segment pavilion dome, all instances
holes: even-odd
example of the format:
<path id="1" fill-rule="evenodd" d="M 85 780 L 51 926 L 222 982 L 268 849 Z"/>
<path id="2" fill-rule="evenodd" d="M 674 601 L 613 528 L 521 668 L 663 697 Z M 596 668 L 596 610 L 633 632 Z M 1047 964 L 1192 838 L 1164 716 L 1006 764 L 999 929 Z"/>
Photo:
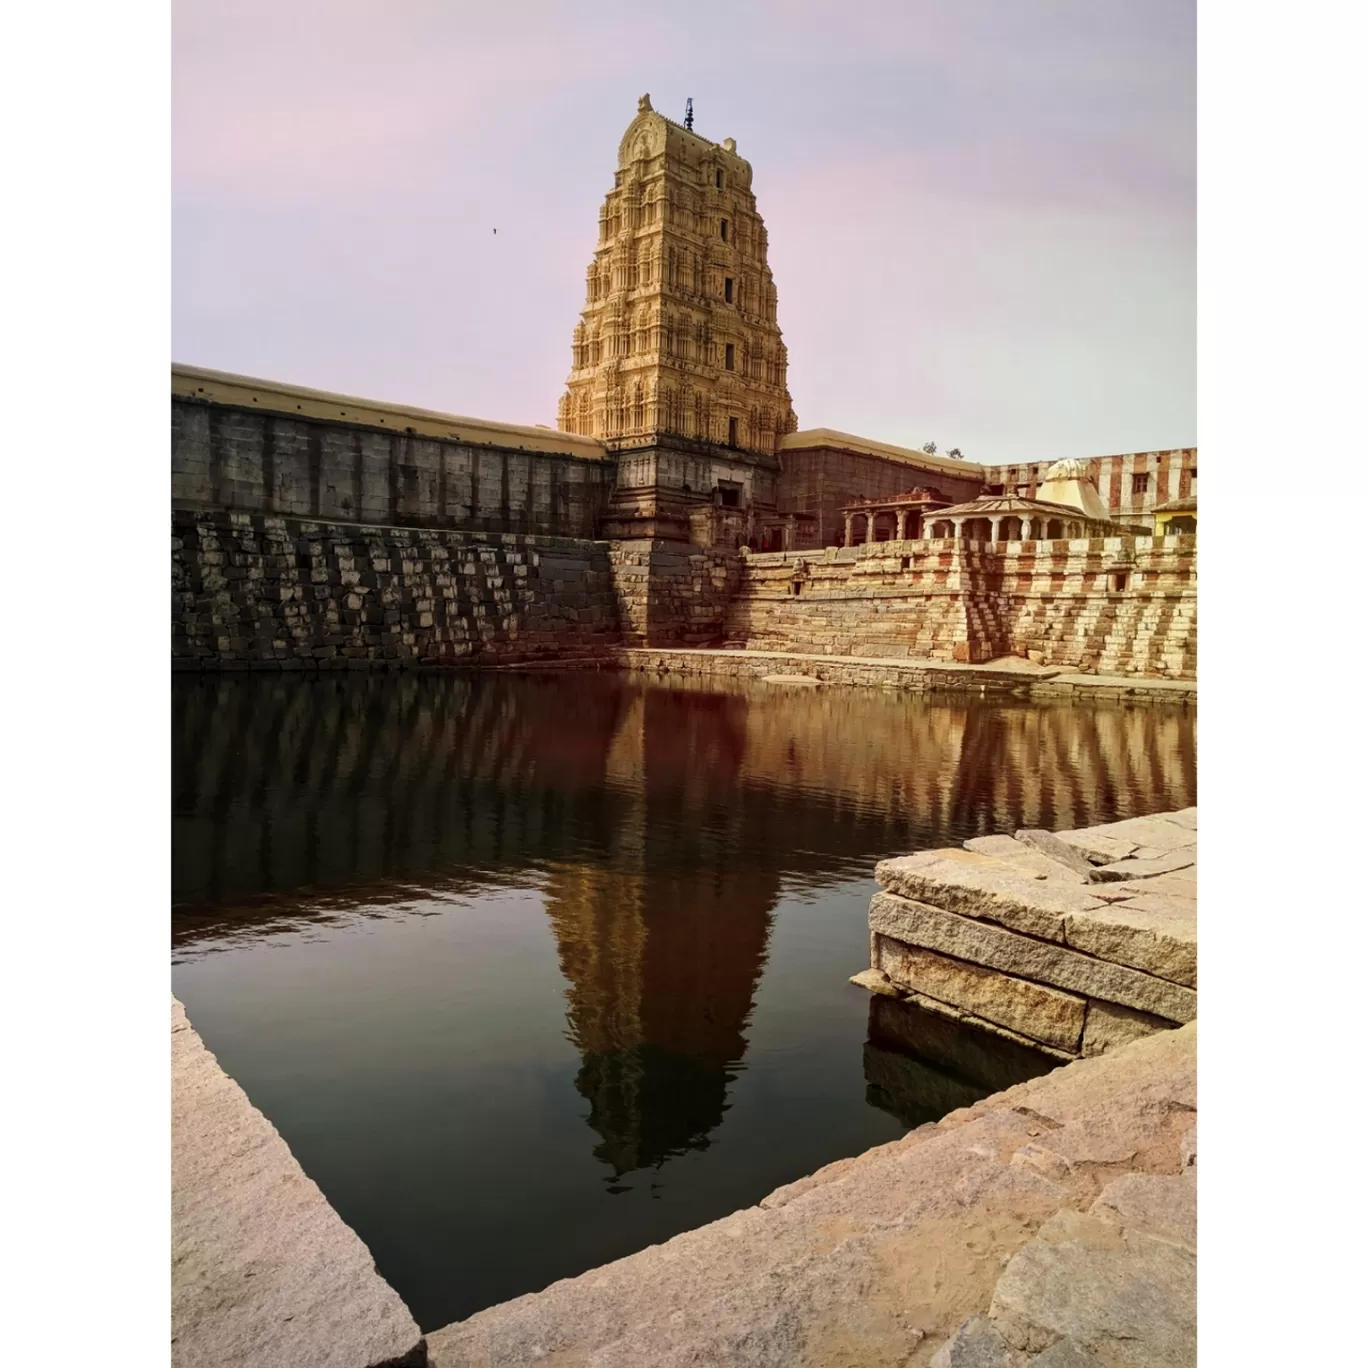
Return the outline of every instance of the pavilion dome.
<path id="1" fill-rule="evenodd" d="M 1085 480 L 1090 478 L 1088 464 L 1085 460 L 1077 459 L 1063 459 L 1055 462 L 1046 470 L 1044 478 L 1045 482 L 1061 480 Z"/>
<path id="2" fill-rule="evenodd" d="M 1077 509 L 1091 519 L 1107 522 L 1110 516 L 1090 475 L 1088 462 L 1076 459 L 1058 460 L 1050 466 L 1036 492 L 1037 500 Z"/>

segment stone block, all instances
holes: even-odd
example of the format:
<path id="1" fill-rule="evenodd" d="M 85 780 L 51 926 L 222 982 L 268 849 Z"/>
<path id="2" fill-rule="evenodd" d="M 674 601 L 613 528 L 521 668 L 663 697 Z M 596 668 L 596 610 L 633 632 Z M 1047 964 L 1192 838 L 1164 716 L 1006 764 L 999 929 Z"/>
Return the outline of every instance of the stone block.
<path id="1" fill-rule="evenodd" d="M 1196 1128 L 1194 1125 L 1185 1132 L 1180 1143 L 1180 1161 L 1184 1174 L 1195 1173 L 1197 1161 L 1197 1135 Z"/>
<path id="2" fill-rule="evenodd" d="M 1197 867 L 1195 863 L 1191 867 L 1138 879 L 1128 879 L 1118 882 L 1101 882 L 1093 890 L 1094 896 L 1105 902 L 1118 902 L 1142 896 L 1153 896 L 1160 895 L 1192 900 L 1197 896 Z"/>
<path id="3" fill-rule="evenodd" d="M 1138 848 L 1136 853 L 1129 857 L 1098 867 L 1094 875 L 1099 879 L 1109 881 L 1138 880 L 1194 867 L 1197 859 L 1196 850 L 1194 846 L 1155 854 L 1147 857 L 1143 853 L 1146 848 Z"/>
<path id="4" fill-rule="evenodd" d="M 1196 1363 L 1196 1259 L 1187 1248 L 1134 1231 L 1124 1231 L 1111 1222 L 1065 1209 L 1045 1223 L 1035 1238 L 1012 1257 L 996 1287 L 988 1315 L 1007 1344 L 1029 1353 L 1040 1353 L 1064 1337 L 1113 1368 L 1173 1368 Z"/>
<path id="5" fill-rule="evenodd" d="M 1078 848 L 1063 841 L 1050 832 L 1036 829 L 1023 829 L 1016 832 L 1015 840 L 1069 869 L 1086 881 L 1091 881 L 1094 866 Z"/>
<path id="6" fill-rule="evenodd" d="M 1107 1002 L 1089 1001 L 1085 1022 L 1080 1053 L 1086 1057 L 1100 1055 L 1162 1030 L 1172 1029 L 1173 1023 L 1151 1014 Z"/>
<path id="7" fill-rule="evenodd" d="M 1176 1244 L 1195 1254 L 1197 1246 L 1197 1192 L 1195 1183 L 1182 1175 L 1161 1175 L 1132 1173 L 1115 1179 L 1104 1188 L 1090 1209 L 1090 1214 L 1124 1227 Z"/>
<path id="8" fill-rule="evenodd" d="M 1067 948 L 1034 939 L 889 892 L 879 892 L 871 901 L 869 920 L 871 930 L 900 941 L 1079 994 L 1147 1012 L 1174 1022 L 1188 1022 L 1196 1018 L 1196 992 L 1125 966 L 1108 963 Z"/>
<path id="9" fill-rule="evenodd" d="M 1125 965 L 1190 988 L 1196 988 L 1197 960 L 1196 901 L 1160 896 L 1142 896 L 1067 915 L 1064 920 L 1064 940 L 1067 945 L 1110 962 Z"/>
<path id="10" fill-rule="evenodd" d="M 1104 1368 L 1099 1360 L 1085 1351 L 1071 1338 L 1067 1337 L 1058 1341 L 1048 1349 L 1030 1360 L 1031 1368 Z"/>
<path id="11" fill-rule="evenodd" d="M 1007 835 L 993 835 L 968 839 L 962 845 L 966 851 L 999 860 L 1021 874 L 1035 880 L 1053 880 L 1076 884 L 1088 883 L 1092 880 L 1094 868 L 1078 851 L 1059 842 L 1059 848 L 1068 852 L 1073 863 L 1054 858 L 1029 844 Z"/>
<path id="12" fill-rule="evenodd" d="M 1196 828 L 1168 821 L 1164 814 L 1149 817 L 1133 818 L 1097 826 L 1085 832 L 1059 833 L 1062 840 L 1070 835 L 1079 836 L 1089 835 L 1094 839 L 1106 838 L 1129 844 L 1134 848 L 1147 847 L 1165 851 L 1195 846 L 1197 842 Z"/>
<path id="13" fill-rule="evenodd" d="M 427 1359 L 425 1341 L 400 1297 L 378 1275 L 368 1250 L 304 1173 L 277 1132 L 217 1064 L 173 998 L 172 1011 L 172 1368 L 270 1368 L 305 1363 L 323 1368 L 419 1368 Z"/>
<path id="14" fill-rule="evenodd" d="M 1083 998 L 881 936 L 877 938 L 875 968 L 883 971 L 894 986 L 910 989 L 1062 1050 L 1077 1053 L 1081 1043 L 1086 1005 Z"/>
<path id="15" fill-rule="evenodd" d="M 870 968 L 850 977 L 849 982 L 874 994 L 896 998 L 899 994 L 886 972 L 877 968 Z"/>
<path id="16" fill-rule="evenodd" d="M 1023 851 L 1023 863 L 1013 863 L 973 852 L 949 849 L 924 852 L 882 861 L 876 866 L 876 879 L 882 888 L 970 917 L 989 920 L 1041 939 L 1063 941 L 1063 918 L 1069 913 L 1101 906 L 1077 876 L 1032 851 Z M 1024 866 L 1029 859 L 1058 872 L 1032 872 Z"/>
<path id="17" fill-rule="evenodd" d="M 1108 864 L 1129 857 L 1137 847 L 1136 842 L 1105 834 L 1099 834 L 1098 829 L 1064 830 L 1056 834 L 1059 840 L 1080 850 L 1090 862 L 1096 865 Z"/>
<path id="18" fill-rule="evenodd" d="M 988 1318 L 980 1315 L 969 1319 L 939 1348 L 930 1361 L 930 1368 L 1026 1368 L 1028 1357 L 1008 1344 Z"/>

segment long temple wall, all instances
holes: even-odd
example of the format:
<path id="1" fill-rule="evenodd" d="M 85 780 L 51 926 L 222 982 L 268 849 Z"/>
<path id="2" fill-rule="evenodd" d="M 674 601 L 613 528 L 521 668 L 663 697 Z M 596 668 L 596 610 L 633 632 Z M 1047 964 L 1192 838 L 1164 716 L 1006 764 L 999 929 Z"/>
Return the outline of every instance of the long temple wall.
<path id="1" fill-rule="evenodd" d="M 728 636 L 752 649 L 838 655 L 978 662 L 1009 654 L 1082 671 L 1191 679 L 1196 673 L 1196 554 L 1194 537 L 1141 537 L 989 544 L 939 541 L 886 542 L 808 555 L 789 553 L 748 556 L 728 617 Z"/>
<path id="2" fill-rule="evenodd" d="M 842 505 L 931 484 L 949 498 L 970 498 L 986 481 L 1031 496 L 1045 466 L 982 467 L 821 429 L 786 436 L 779 455 L 765 458 L 663 439 L 646 449 L 616 453 L 582 435 L 494 423 L 186 367 L 172 367 L 173 661 L 178 667 L 359 668 L 394 665 L 476 665 L 593 657 L 620 646 L 739 646 L 787 652 L 978 663 L 1009 654 L 1085 671 L 1186 679 L 1195 676 L 1195 542 L 1184 537 L 1010 543 L 874 542 L 850 548 L 821 545 L 844 537 Z M 1144 519 L 1160 501 L 1195 493 L 1195 450 L 1097 458 L 1090 469 L 1112 515 Z M 766 516 L 786 518 L 801 550 L 774 555 L 737 554 Z"/>
<path id="3" fill-rule="evenodd" d="M 607 542 L 407 528 L 181 509 L 172 518 L 172 668 L 362 669 L 428 665 L 495 664 L 591 656 L 621 641 Z"/>
<path id="4" fill-rule="evenodd" d="M 613 481 L 614 464 L 574 437 L 528 434 L 516 430 L 463 433 L 458 420 L 451 420 L 452 436 L 442 436 L 403 410 L 383 410 L 366 422 L 311 416 L 302 402 L 297 416 L 251 407 L 251 396 L 222 404 L 172 394 L 172 503 L 177 508 L 234 511 L 396 526 L 462 528 L 476 531 L 595 538 Z M 360 403 L 339 396 L 336 413 L 350 415 Z M 270 389 L 263 395 L 278 409 L 281 395 Z"/>
<path id="5" fill-rule="evenodd" d="M 854 450 L 833 440 L 814 441 L 813 445 L 798 448 L 795 444 L 808 436 L 799 432 L 788 437 L 781 446 L 782 473 L 778 482 L 778 507 L 780 514 L 807 514 L 813 521 L 799 521 L 797 546 L 815 548 L 842 544 L 845 526 L 841 508 L 858 500 L 897 496 L 919 485 L 935 487 L 953 503 L 977 497 L 984 483 L 979 466 L 946 461 L 917 463 L 912 459 L 895 459 L 874 449 Z"/>

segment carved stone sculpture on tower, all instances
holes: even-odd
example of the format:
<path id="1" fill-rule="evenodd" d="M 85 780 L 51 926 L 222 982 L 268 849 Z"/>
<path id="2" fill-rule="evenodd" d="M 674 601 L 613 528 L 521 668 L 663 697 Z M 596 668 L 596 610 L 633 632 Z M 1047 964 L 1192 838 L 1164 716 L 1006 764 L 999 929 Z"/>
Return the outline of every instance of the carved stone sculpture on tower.
<path id="1" fill-rule="evenodd" d="M 777 295 L 767 259 L 767 235 L 751 189 L 752 166 L 737 155 L 734 139 L 715 144 L 659 114 L 644 95 L 619 147 L 618 169 L 600 213 L 598 244 L 588 271 L 586 305 L 574 333 L 572 369 L 557 415 L 560 430 L 595 437 L 618 449 L 647 445 L 659 436 L 678 437 L 773 457 L 779 438 L 798 427 L 787 387 L 787 354 L 777 322 Z"/>

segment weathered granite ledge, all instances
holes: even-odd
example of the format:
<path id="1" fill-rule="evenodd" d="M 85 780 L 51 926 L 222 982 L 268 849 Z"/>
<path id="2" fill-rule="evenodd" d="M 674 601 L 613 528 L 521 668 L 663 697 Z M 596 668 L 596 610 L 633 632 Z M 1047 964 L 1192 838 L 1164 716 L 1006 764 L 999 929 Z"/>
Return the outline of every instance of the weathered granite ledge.
<path id="1" fill-rule="evenodd" d="M 1028 831 L 970 839 L 963 848 L 926 851 L 881 862 L 875 871 L 880 888 L 870 903 L 871 966 L 852 980 L 873 992 L 899 997 L 1063 1059 L 1099 1054 L 1141 1036 L 1194 1020 L 1197 1014 L 1197 812 L 1192 808 L 1075 831 Z"/>
<path id="2" fill-rule="evenodd" d="M 990 697 L 1099 699 L 1195 705 L 1197 692 L 1196 681 L 1113 675 L 1088 675 L 1038 667 L 1019 660 L 971 665 L 940 661 L 800 654 L 736 649 L 627 647 L 601 651 L 591 659 L 505 664 L 494 668 L 517 670 L 553 669 L 559 664 L 568 669 L 603 668 L 645 673 L 666 673 L 768 679 L 780 684 L 850 685 L 900 688 L 931 693 L 968 693 Z"/>
<path id="3" fill-rule="evenodd" d="M 625 1368 L 739 1364 L 760 1368 L 1142 1368 L 1195 1364 L 1196 1027 L 1192 1024 L 1056 1070 L 780 1189 L 755 1206 L 624 1259 L 473 1316 L 428 1336 L 435 1368 Z"/>
<path id="4" fill-rule="evenodd" d="M 370 1253 L 304 1173 L 279 1134 L 221 1068 L 190 1025 L 180 1002 L 172 1000 L 172 1363 L 175 1368 L 420 1368 L 428 1362 L 426 1342 L 402 1300 L 376 1272 Z"/>

